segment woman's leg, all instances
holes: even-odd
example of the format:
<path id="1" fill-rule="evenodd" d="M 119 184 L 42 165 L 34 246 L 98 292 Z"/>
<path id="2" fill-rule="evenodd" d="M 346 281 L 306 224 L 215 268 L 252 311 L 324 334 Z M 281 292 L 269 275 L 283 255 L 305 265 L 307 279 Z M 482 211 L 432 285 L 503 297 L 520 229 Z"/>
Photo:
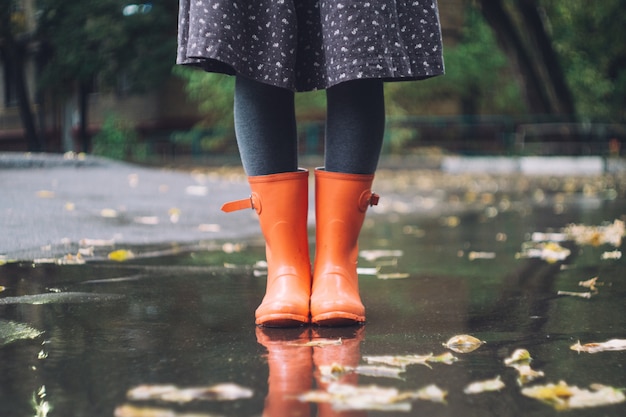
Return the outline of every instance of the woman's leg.
<path id="1" fill-rule="evenodd" d="M 383 86 L 383 81 L 373 79 L 371 80 L 356 80 L 342 83 L 327 89 L 327 118 L 325 152 L 325 171 L 361 174 L 373 174 L 376 169 L 382 146 L 385 124 L 385 112 Z"/>
<path id="2" fill-rule="evenodd" d="M 294 92 L 262 83 L 237 75 L 235 89 L 235 103 L 234 110 L 235 128 L 239 150 L 244 168 L 248 176 L 255 176 L 296 171 L 298 167 L 297 156 L 297 136 L 294 103 Z"/>
<path id="3" fill-rule="evenodd" d="M 308 206 L 308 171 L 297 169 L 297 141 L 293 92 L 237 76 L 235 94 L 235 123 L 238 145 L 252 193 L 249 198 L 225 204 L 222 209 L 227 212 L 244 208 L 254 208 L 258 214 L 261 230 L 266 242 L 266 256 L 268 267 L 266 294 L 255 313 L 256 325 L 277 327 L 298 326 L 309 322 L 309 305 L 311 282 L 311 269 L 309 253 L 307 224 Z"/>
<path id="4" fill-rule="evenodd" d="M 380 80 L 360 80 L 343 83 L 327 90 L 328 109 L 325 157 L 325 167 L 315 171 L 316 250 L 310 308 L 313 323 L 325 326 L 348 325 L 365 322 L 365 309 L 360 299 L 357 270 L 358 238 L 368 206 L 377 204 L 378 196 L 370 191 L 382 145 L 385 123 L 383 85 Z"/>

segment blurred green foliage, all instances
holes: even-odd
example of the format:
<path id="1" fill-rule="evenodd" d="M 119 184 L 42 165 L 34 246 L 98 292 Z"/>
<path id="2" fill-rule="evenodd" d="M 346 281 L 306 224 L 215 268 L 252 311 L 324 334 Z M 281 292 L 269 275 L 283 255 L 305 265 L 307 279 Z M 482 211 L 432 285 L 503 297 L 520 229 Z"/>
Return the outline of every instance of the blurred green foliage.
<path id="1" fill-rule="evenodd" d="M 74 81 L 90 82 L 96 79 L 101 90 L 118 88 L 120 79 L 125 79 L 125 88 L 137 92 L 151 90 L 170 75 L 176 43 L 176 28 L 177 0 L 162 0 L 151 3 L 149 12 L 123 16 L 124 7 L 129 3 L 125 0 L 84 0 L 78 1 L 56 0 L 37 0 L 38 10 L 38 37 L 41 41 L 41 66 L 40 83 L 45 88 L 62 92 L 67 89 L 67 83 Z"/>
<path id="2" fill-rule="evenodd" d="M 132 122 L 116 114 L 111 114 L 106 117 L 101 129 L 93 138 L 93 154 L 117 160 L 132 160 L 138 162 L 146 161 L 148 156 L 148 151 L 146 143 L 140 142 Z"/>

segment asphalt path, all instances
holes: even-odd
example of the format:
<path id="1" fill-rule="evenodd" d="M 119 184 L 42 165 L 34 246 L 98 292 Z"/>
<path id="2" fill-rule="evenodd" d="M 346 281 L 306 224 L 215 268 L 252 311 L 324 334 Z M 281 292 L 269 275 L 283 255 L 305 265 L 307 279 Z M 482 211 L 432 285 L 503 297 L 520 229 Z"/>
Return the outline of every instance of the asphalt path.
<path id="1" fill-rule="evenodd" d="M 248 196 L 249 190 L 243 174 L 232 168 L 227 172 L 209 171 L 199 172 L 149 168 L 89 156 L 37 155 L 0 153 L 0 260 L 30 260 L 56 257 L 76 251 L 80 246 L 165 245 L 175 242 L 181 244 L 210 240 L 221 240 L 257 232 L 259 227 L 251 211 L 227 215 L 219 210 L 223 202 Z"/>

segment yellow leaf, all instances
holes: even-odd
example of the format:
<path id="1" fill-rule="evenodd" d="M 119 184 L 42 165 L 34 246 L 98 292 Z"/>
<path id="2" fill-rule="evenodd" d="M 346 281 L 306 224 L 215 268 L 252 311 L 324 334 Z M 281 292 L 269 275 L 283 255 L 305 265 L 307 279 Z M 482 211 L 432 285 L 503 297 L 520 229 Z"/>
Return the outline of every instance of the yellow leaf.
<path id="1" fill-rule="evenodd" d="M 108 259 L 116 261 L 121 262 L 131 259 L 135 256 L 133 252 L 129 250 L 119 249 L 121 250 L 116 250 L 109 253 L 108 255 Z"/>

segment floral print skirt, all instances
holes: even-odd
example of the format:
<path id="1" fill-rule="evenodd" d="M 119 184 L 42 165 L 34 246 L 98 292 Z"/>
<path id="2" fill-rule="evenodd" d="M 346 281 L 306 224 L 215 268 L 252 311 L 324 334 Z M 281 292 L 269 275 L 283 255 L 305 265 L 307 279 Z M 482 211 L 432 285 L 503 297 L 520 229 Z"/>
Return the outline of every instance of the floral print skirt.
<path id="1" fill-rule="evenodd" d="M 390 81 L 423 79 L 442 74 L 444 70 L 437 0 L 180 0 L 177 63 L 198 66 L 207 71 L 233 75 L 238 74 L 262 82 L 295 91 L 306 91 L 326 88 L 345 81 L 363 78 L 375 78 Z"/>

